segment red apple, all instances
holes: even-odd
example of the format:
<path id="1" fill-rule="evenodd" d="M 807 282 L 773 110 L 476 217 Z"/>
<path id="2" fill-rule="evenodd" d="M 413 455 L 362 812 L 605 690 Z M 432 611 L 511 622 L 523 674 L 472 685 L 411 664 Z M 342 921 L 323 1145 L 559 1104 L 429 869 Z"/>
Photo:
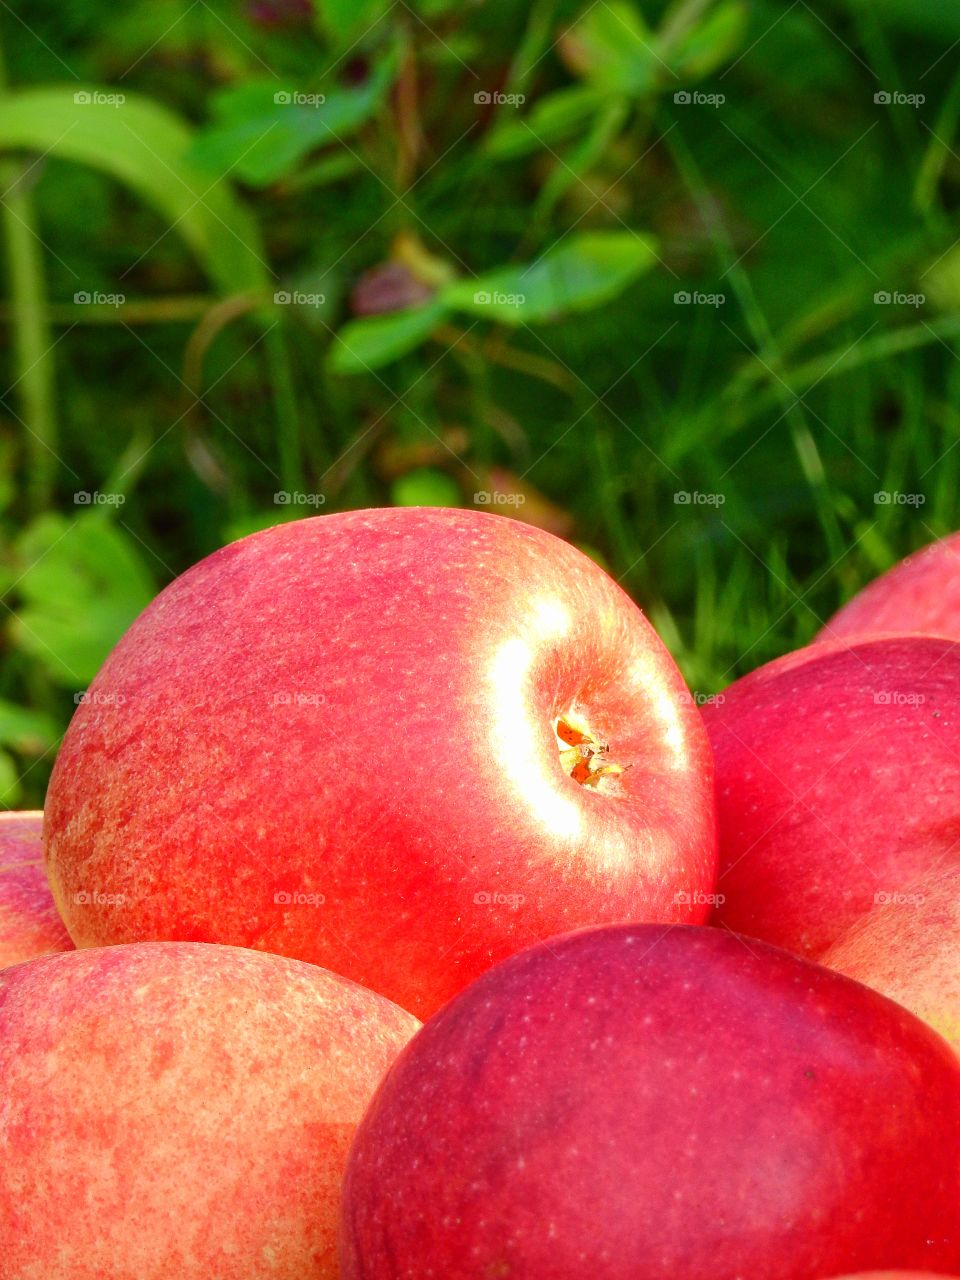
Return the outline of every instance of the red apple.
<path id="1" fill-rule="evenodd" d="M 950 640 L 920 636 L 893 636 L 814 646 L 770 663 L 733 684 L 703 712 L 715 753 L 721 857 L 718 919 L 729 928 L 816 958 L 873 906 L 876 895 L 896 889 L 945 860 L 960 864 L 960 652 Z"/>
<path id="2" fill-rule="evenodd" d="M 46 953 L 73 949 L 73 945 L 54 903 L 43 864 L 42 826 L 43 816 L 40 811 L 0 812 L 0 969 Z"/>
<path id="3" fill-rule="evenodd" d="M 955 533 L 929 545 L 903 560 L 864 588 L 836 613 L 820 632 L 818 639 L 827 640 L 870 632 L 925 632 L 960 639 L 960 533 Z"/>
<path id="4" fill-rule="evenodd" d="M 895 1270 L 897 1271 L 876 1271 L 865 1273 L 861 1272 L 854 1276 L 836 1277 L 835 1280 L 958 1280 L 958 1277 L 944 1277 L 941 1273 Z"/>
<path id="5" fill-rule="evenodd" d="M 375 994 L 309 964 L 236 948 L 184 943 L 159 943 L 80 951 L 41 958 L 0 973 L 0 1151 L 0 1272 L 5 1277 L 86 1280 L 334 1280 L 339 1190 L 345 1157 L 356 1125 L 386 1068 L 419 1025 L 416 1019 Z"/>
<path id="6" fill-rule="evenodd" d="M 357 1131 L 344 1179 L 341 1257 L 343 1280 L 431 1276 L 454 1280 L 501 1276 L 517 1280 L 734 1280 L 803 1280 L 844 1270 L 891 1264 L 946 1269 L 960 1265 L 960 1064 L 944 1042 L 905 1010 L 855 982 L 772 947 L 712 928 L 619 925 L 577 932 L 527 950 L 488 972 L 435 1016 L 396 1060 Z"/>
<path id="7" fill-rule="evenodd" d="M 702 720 L 671 658 L 638 608 L 595 563 L 553 535 L 499 516 L 455 510 L 409 508 L 350 512 L 286 524 L 225 547 L 168 586 L 121 640 L 74 717 L 54 769 L 46 814 L 47 865 L 58 903 L 77 945 L 174 938 L 241 944 L 310 960 L 357 980 L 424 1017 L 498 959 L 568 927 L 637 917 L 675 922 L 703 920 L 716 869 L 712 764 Z"/>
<path id="8" fill-rule="evenodd" d="M 872 987 L 905 1006 L 936 1029 L 960 1054 L 960 867 L 954 866 L 880 895 L 881 901 L 824 954 L 822 963 Z"/>

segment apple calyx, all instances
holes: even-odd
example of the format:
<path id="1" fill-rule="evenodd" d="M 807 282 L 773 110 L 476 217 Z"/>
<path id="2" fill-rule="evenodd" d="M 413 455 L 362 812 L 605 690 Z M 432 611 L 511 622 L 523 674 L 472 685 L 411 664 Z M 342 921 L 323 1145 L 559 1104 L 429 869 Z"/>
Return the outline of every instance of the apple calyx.
<path id="1" fill-rule="evenodd" d="M 630 767 L 605 758 L 609 751 L 609 746 L 599 738 L 581 721 L 568 712 L 558 718 L 554 728 L 560 747 L 560 760 L 565 772 L 581 785 L 596 787 L 602 777 L 621 774 Z"/>

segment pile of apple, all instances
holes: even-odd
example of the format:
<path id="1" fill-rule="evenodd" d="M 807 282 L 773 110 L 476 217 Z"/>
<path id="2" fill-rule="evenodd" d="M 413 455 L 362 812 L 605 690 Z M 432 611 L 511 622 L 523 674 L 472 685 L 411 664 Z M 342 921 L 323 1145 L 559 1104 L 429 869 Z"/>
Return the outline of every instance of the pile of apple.
<path id="1" fill-rule="evenodd" d="M 960 545 L 950 538 L 905 562 L 843 609 L 814 644 L 755 671 L 700 707 L 642 612 L 597 565 L 566 542 L 514 520 L 461 510 L 364 510 L 288 523 L 225 547 L 174 581 L 129 629 L 80 703 L 57 758 L 44 814 L 6 814 L 0 832 L 0 1280 L 826 1280 L 841 1276 L 960 1276 Z"/>

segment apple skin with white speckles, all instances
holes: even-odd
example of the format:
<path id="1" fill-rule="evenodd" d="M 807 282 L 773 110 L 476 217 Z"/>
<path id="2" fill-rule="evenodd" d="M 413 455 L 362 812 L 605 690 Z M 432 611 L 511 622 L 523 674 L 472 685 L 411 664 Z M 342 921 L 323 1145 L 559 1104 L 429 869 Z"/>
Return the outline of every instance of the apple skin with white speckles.
<path id="1" fill-rule="evenodd" d="M 57 903 L 78 946 L 170 938 L 243 945 L 309 960 L 356 980 L 424 1018 L 494 962 L 544 937 L 588 924 L 633 919 L 697 923 L 706 917 L 717 868 L 711 756 L 701 716 L 669 654 L 637 606 L 593 561 L 555 536 L 497 515 L 462 510 L 394 509 L 343 513 L 285 524 L 226 547 L 181 576 L 154 601 L 121 640 L 73 717 L 54 769 L 46 805 L 47 866 Z M 569 715 L 608 748 L 589 784 L 578 781 L 563 760 L 554 725 Z"/>
<path id="2" fill-rule="evenodd" d="M 0 1274 L 11 1280 L 335 1280 L 339 1189 L 350 1138 L 381 1077 L 420 1023 L 390 1002 L 318 967 L 253 951 L 193 943 L 154 943 L 75 951 L 30 961 L 0 972 Z"/>
<path id="3" fill-rule="evenodd" d="M 960 865 L 960 650 L 946 638 L 909 635 L 873 637 L 813 646 L 769 663 L 731 685 L 704 713 L 715 755 L 720 855 L 718 918 L 725 926 L 816 959 L 880 899 L 943 863 Z"/>
<path id="4" fill-rule="evenodd" d="M 489 1280 L 800 1280 L 882 1265 L 957 1270 L 960 1254 L 960 1065 L 946 1044 L 916 1018 L 871 990 L 789 953 L 712 928 L 617 925 L 585 930 L 532 947 L 488 972 L 426 1024 L 388 1072 L 354 1138 L 345 1176 L 341 1237 L 342 1280 Z"/>
<path id="5" fill-rule="evenodd" d="M 40 811 L 7 811 L 0 814 L 0 969 L 45 954 L 73 949 L 73 944 L 59 915 L 49 886 L 43 862 L 42 828 L 43 816 Z"/>
<path id="6" fill-rule="evenodd" d="M 930 544 L 904 559 L 866 586 L 840 609 L 825 625 L 817 637 L 819 642 L 879 632 L 920 632 L 943 635 L 960 641 L 960 533 L 955 533 Z"/>

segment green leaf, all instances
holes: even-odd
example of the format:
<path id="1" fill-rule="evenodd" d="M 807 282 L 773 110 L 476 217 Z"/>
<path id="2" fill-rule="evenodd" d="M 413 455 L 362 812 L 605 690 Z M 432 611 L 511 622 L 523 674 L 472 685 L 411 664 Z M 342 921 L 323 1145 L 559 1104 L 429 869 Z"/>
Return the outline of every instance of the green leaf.
<path id="1" fill-rule="evenodd" d="M 713 9 L 680 38 L 675 46 L 663 55 L 681 82 L 688 83 L 702 79 L 727 61 L 741 45 L 747 26 L 747 9 L 741 0 L 730 0 Z"/>
<path id="2" fill-rule="evenodd" d="M 0 699 L 0 744 L 28 756 L 40 756 L 57 742 L 59 735 L 56 724 L 52 718 L 46 714 Z"/>
<path id="3" fill-rule="evenodd" d="M 7 752 L 0 750 L 0 805 L 4 808 L 13 808 L 20 803 L 22 795 L 20 772 L 15 762 Z"/>
<path id="4" fill-rule="evenodd" d="M 606 102 L 588 129 L 584 130 L 577 142 L 564 151 L 562 158 L 563 163 L 556 166 L 542 187 L 534 206 L 534 220 L 545 218 L 553 209 L 566 191 L 595 165 L 599 163 L 612 141 L 620 131 L 629 113 L 629 105 L 626 99 L 613 97 Z"/>
<path id="5" fill-rule="evenodd" d="M 22 534 L 14 549 L 23 569 L 16 589 L 22 601 L 10 623 L 12 643 L 39 662 L 56 683 L 79 692 L 92 680 L 111 648 L 155 594 L 156 586 L 133 541 L 98 513 L 89 512 L 71 521 L 54 513 L 41 516 Z"/>
<path id="6" fill-rule="evenodd" d="M 376 26 L 388 9 L 388 0 L 320 0 L 318 7 L 318 19 L 321 28 L 335 46 L 341 46 L 357 36 L 362 27 L 365 33 Z"/>
<path id="7" fill-rule="evenodd" d="M 499 158 L 512 158 L 527 154 L 547 145 L 551 146 L 564 140 L 580 130 L 597 112 L 604 103 L 607 95 L 591 85 L 574 85 L 551 93 L 538 100 L 527 116 L 513 119 L 501 114 L 498 123 L 485 142 L 485 150 L 489 155 Z"/>
<path id="8" fill-rule="evenodd" d="M 330 369 L 335 373 L 354 374 L 376 369 L 389 363 L 419 346 L 427 339 L 443 318 L 446 308 L 442 301 L 435 299 L 421 306 L 384 314 L 364 317 L 350 321 L 339 331 L 329 352 L 328 361 Z"/>
<path id="9" fill-rule="evenodd" d="M 741 43 L 747 26 L 747 11 L 743 0 L 724 0 L 671 40 L 649 29 L 635 7 L 623 2 L 593 5 L 561 38 L 560 49 L 569 67 L 604 94 L 626 94 L 635 98 L 655 92 L 666 81 L 679 85 L 700 79 L 725 62 Z"/>
<path id="10" fill-rule="evenodd" d="M 194 134 L 177 115 L 147 98 L 135 94 L 84 86 L 27 89 L 0 95 L 0 150 L 22 149 L 85 163 L 119 180 L 160 213 L 190 247 L 213 282 L 226 293 L 264 288 L 269 277 L 255 222 L 227 183 L 197 170 L 186 157 Z"/>
<path id="11" fill-rule="evenodd" d="M 456 482 L 446 473 L 430 468 L 420 468 L 397 478 L 391 486 L 391 502 L 395 506 L 455 507 L 460 505 L 461 497 L 460 489 Z"/>
<path id="12" fill-rule="evenodd" d="M 953 312 L 960 310 L 960 250 L 953 248 L 933 263 L 920 277 L 923 293 L 929 296 L 935 307 L 942 311 Z M 919 293 L 920 288 L 903 291 Z"/>
<path id="13" fill-rule="evenodd" d="M 452 308 L 466 311 L 514 326 L 554 321 L 570 313 L 590 310 L 613 298 L 655 262 L 653 240 L 636 233 L 625 231 L 584 233 L 570 236 L 531 264 L 505 267 L 470 280 L 458 281 L 443 291 L 443 301 Z"/>
<path id="14" fill-rule="evenodd" d="M 653 91 L 666 68 L 657 54 L 657 38 L 634 7 L 620 0 L 593 5 L 560 39 L 559 48 L 567 64 L 572 70 L 604 91 L 639 96 Z"/>
<path id="15" fill-rule="evenodd" d="M 393 60 L 383 59 L 364 85 L 308 94 L 292 88 L 277 88 L 277 82 L 250 82 L 219 93 L 214 105 L 215 123 L 201 131 L 187 158 L 196 166 L 217 173 L 232 171 L 252 186 L 266 186 L 293 171 L 301 159 L 316 148 L 354 134 L 374 113 L 393 79 Z"/>

